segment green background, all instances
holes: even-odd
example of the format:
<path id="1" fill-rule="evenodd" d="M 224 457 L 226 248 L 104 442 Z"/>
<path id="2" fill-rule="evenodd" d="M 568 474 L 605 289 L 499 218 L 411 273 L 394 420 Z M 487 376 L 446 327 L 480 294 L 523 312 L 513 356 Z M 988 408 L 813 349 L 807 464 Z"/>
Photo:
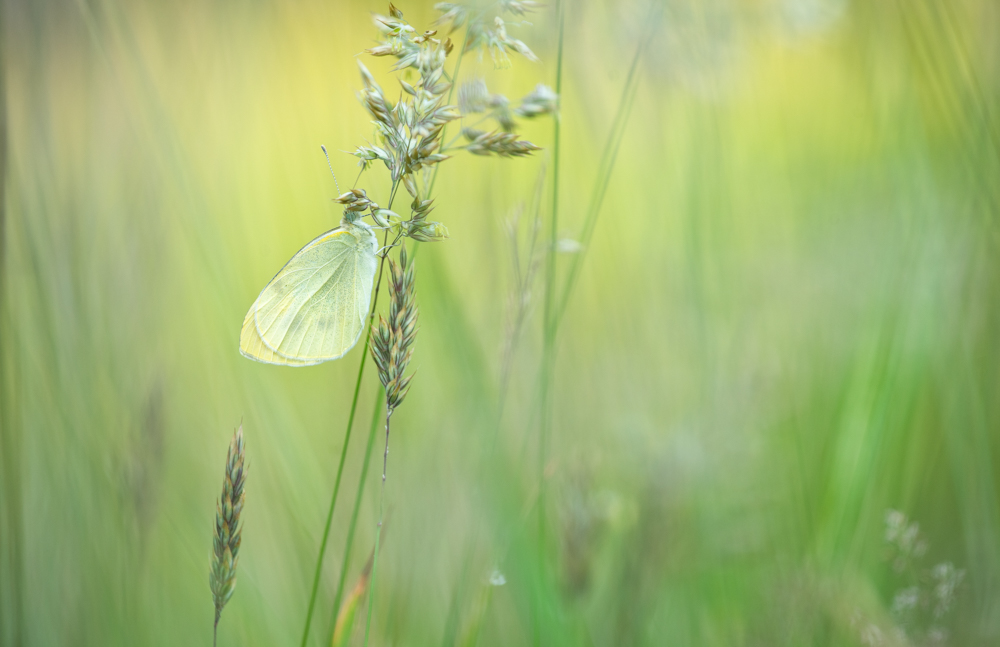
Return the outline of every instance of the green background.
<path id="1" fill-rule="evenodd" d="M 894 572 L 884 539 L 886 511 L 897 508 L 918 524 L 928 547 L 921 568 L 948 561 L 966 572 L 951 610 L 940 622 L 956 646 L 1000 643 L 1000 342 L 1000 5 L 989 0 L 670 0 L 659 5 L 605 204 L 559 333 L 543 497 L 538 496 L 543 282 L 538 274 L 509 373 L 510 388 L 498 426 L 497 403 L 513 299 L 510 222 L 518 212 L 522 264 L 539 174 L 545 171 L 541 237 L 551 216 L 552 120 L 532 121 L 522 134 L 546 150 L 516 161 L 458 154 L 441 165 L 434 217 L 449 226 L 450 241 L 420 246 L 416 276 L 420 319 L 412 393 L 395 416 L 386 490 L 388 518 L 378 572 L 372 645 L 930 645 L 891 613 L 895 594 L 918 574 Z M 219 645 L 297 645 L 361 351 L 317 367 L 291 369 L 252 363 L 236 350 L 242 317 L 262 287 L 298 248 L 339 221 L 334 187 L 318 145 L 327 144 L 342 187 L 354 180 L 356 160 L 342 153 L 372 137 L 353 57 L 377 38 L 369 16 L 383 4 L 326 0 L 3 0 L 1 42 L 4 99 L 3 231 L 0 285 L 0 470 L 0 645 L 207 645 L 214 613 L 208 583 L 213 518 L 229 438 L 242 419 L 250 468 L 237 588 L 219 627 Z M 566 3 L 559 237 L 578 239 L 629 63 L 650 22 L 647 4 L 591 1 Z M 309 644 L 328 644 L 334 592 L 378 382 L 368 366 Z M 515 99 L 555 77 L 556 25 L 552 5 L 507 28 L 540 55 L 537 65 L 517 56 L 508 70 L 465 56 L 462 72 Z M 348 589 L 371 551 L 378 508 L 379 439 L 365 490 Z M 359 184 L 383 204 L 389 192 L 384 170 L 374 169 Z M 399 5 L 418 30 L 434 20 L 429 2 Z M 392 99 L 397 91 L 386 59 L 366 61 Z M 557 255 L 562 281 L 573 254 Z M 488 585 L 495 568 L 507 584 Z"/>

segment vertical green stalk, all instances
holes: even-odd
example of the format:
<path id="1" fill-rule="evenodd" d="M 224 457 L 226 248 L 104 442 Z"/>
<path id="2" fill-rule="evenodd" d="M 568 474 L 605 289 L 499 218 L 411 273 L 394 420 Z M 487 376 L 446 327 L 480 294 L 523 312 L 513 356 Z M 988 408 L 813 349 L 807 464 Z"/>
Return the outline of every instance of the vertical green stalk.
<path id="1" fill-rule="evenodd" d="M 549 245 L 546 261 L 546 280 L 543 323 L 543 346 L 541 380 L 541 409 L 538 474 L 539 484 L 539 558 L 544 550 L 545 534 L 544 474 L 547 457 L 548 436 L 550 432 L 552 407 L 551 396 L 553 390 L 555 349 L 554 307 L 556 269 L 555 251 L 558 233 L 560 158 L 563 53 L 564 33 L 564 21 L 563 2 L 557 4 L 558 25 L 559 23 L 555 92 L 558 97 L 559 107 L 554 118 L 552 200 Z"/>
<path id="2" fill-rule="evenodd" d="M 538 457 L 538 541 L 537 552 L 540 580 L 544 582 L 546 534 L 545 472 L 548 450 L 548 439 L 551 429 L 553 407 L 552 398 L 554 376 L 555 348 L 554 306 L 556 273 L 556 249 L 558 233 L 562 101 L 562 78 L 564 43 L 564 4 L 560 1 L 557 5 L 558 37 L 555 89 L 559 104 L 554 117 L 552 199 L 549 241 L 546 259 L 546 277 L 543 320 L 543 347 L 541 372 L 540 423 Z M 537 615 L 542 605 L 538 602 L 536 606 L 534 626 L 534 645 L 541 645 L 541 624 Z"/>
<path id="3" fill-rule="evenodd" d="M 367 647 L 369 638 L 371 618 L 373 610 L 374 594 L 376 586 L 377 567 L 378 561 L 380 537 L 383 524 L 384 508 L 384 496 L 390 427 L 390 421 L 392 413 L 391 408 L 386 413 L 385 436 L 385 450 L 383 460 L 383 467 L 381 491 L 380 495 L 379 518 L 377 528 L 373 562 L 369 592 L 368 608 L 365 633 L 364 645 Z"/>
<path id="4" fill-rule="evenodd" d="M 7 189 L 8 171 L 7 165 L 8 139 L 6 100 L 5 67 L 0 59 L 0 456 L 4 471 L 0 479 L 0 583 L 0 642 L 10 639 L 12 645 L 21 645 L 23 638 L 23 613 L 22 606 L 23 578 L 21 549 L 23 537 L 23 531 L 20 465 L 20 435 L 14 412 L 16 397 L 13 391 L 18 385 L 13 354 L 8 351 L 15 347 L 11 342 L 14 326 L 8 315 L 9 286 L 7 280 Z M 3 27 L 3 12 L 0 10 L 0 34 Z"/>
<path id="5" fill-rule="evenodd" d="M 353 544 L 358 516 L 374 443 L 375 435 L 382 410 L 384 399 L 380 388 L 373 412 L 362 470 L 360 477 L 351 518 L 349 525 L 340 574 L 333 607 L 333 619 L 339 614 Z"/>
<path id="6" fill-rule="evenodd" d="M 306 646 L 313 615 L 322 567 L 338 494 L 355 415 L 364 368 L 367 358 L 369 339 L 366 334 L 365 344 L 362 352 L 360 365 L 358 371 L 354 393 L 335 482 L 316 565 L 309 604 L 301 643 L 302 647 Z M 374 313 L 375 304 L 373 302 L 372 311 Z"/>
<path id="7" fill-rule="evenodd" d="M 553 338 L 555 337 L 584 257 L 589 246 L 610 180 L 625 129 L 638 86 L 638 66 L 643 52 L 654 32 L 655 18 L 655 11 L 651 11 L 647 19 L 648 33 L 639 43 L 631 62 L 617 110 L 603 150 L 591 199 L 580 237 L 581 250 L 573 256 L 561 294 L 551 322 Z"/>
<path id="8" fill-rule="evenodd" d="M 306 647 L 315 605 L 324 557 L 333 517 L 354 420 L 365 364 L 367 360 L 370 340 L 370 335 L 366 334 L 353 397 L 335 482 L 316 565 L 305 625 L 301 642 L 301 647 Z M 369 331 L 373 323 L 377 305 L 386 256 L 383 254 L 379 264 L 379 270 L 375 283 L 375 292 L 373 297 L 369 315 Z M 389 207 L 391 209 L 398 183 L 394 182 L 391 189 Z M 388 232 L 386 232 L 384 245 L 387 241 Z"/>

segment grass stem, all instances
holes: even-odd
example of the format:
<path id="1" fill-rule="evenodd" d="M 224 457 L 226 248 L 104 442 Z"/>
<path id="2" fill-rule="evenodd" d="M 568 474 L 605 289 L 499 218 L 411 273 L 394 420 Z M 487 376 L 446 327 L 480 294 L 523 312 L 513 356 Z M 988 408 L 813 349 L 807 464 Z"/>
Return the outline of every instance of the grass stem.
<path id="1" fill-rule="evenodd" d="M 315 570 L 310 598 L 301 644 L 304 647 L 307 643 L 312 617 L 314 611 L 322 567 L 338 494 L 355 415 L 365 363 L 367 358 L 369 340 L 366 334 L 365 343 L 357 376 L 355 389 L 345 434 L 344 441 L 326 521 Z M 374 312 L 374 302 L 371 310 Z"/>
<path id="2" fill-rule="evenodd" d="M 366 334 L 360 362 L 340 459 L 334 486 L 314 574 L 312 587 L 303 634 L 300 647 L 306 647 L 317 596 L 322 567 L 338 494 L 358 401 L 365 364 L 367 360 L 370 341 L 370 335 Z M 386 255 L 383 254 L 379 264 L 379 269 L 375 284 L 375 290 L 369 314 L 369 331 L 373 325 L 381 284 Z M 394 182 L 390 191 L 389 209 L 390 209 L 398 187 L 398 183 Z M 387 241 L 388 232 L 385 232 L 384 245 Z"/>
<path id="3" fill-rule="evenodd" d="M 552 328 L 551 334 L 554 339 L 563 316 L 585 255 L 591 241 L 607 190 L 628 119 L 638 86 L 638 66 L 643 52 L 654 32 L 651 26 L 648 32 L 640 42 L 632 59 L 610 132 L 604 147 L 598 169 L 597 177 L 581 233 L 580 241 L 581 247 L 580 251 L 573 255 L 561 293 L 557 307 L 549 324 Z M 647 25 L 655 24 L 654 16 L 650 15 Z"/>
<path id="4" fill-rule="evenodd" d="M 555 91 L 559 101 L 558 108 L 554 116 L 552 198 L 549 243 L 546 256 L 546 269 L 543 320 L 543 346 L 541 372 L 540 422 L 537 477 L 539 490 L 538 511 L 538 538 L 537 553 L 540 578 L 544 580 L 545 561 L 543 557 L 546 542 L 545 503 L 544 493 L 548 438 L 550 432 L 552 408 L 551 396 L 554 385 L 555 342 L 553 321 L 556 275 L 556 247 L 558 234 L 562 99 L 562 80 L 564 45 L 564 4 L 561 0 L 557 5 L 558 36 Z M 542 644 L 541 625 L 536 614 L 533 624 L 534 645 Z"/>
<path id="5" fill-rule="evenodd" d="M 547 446 L 550 423 L 551 397 L 555 348 L 553 321 L 556 275 L 556 262 L 555 251 L 558 233 L 561 132 L 562 79 L 564 44 L 564 11 L 563 2 L 557 4 L 558 26 L 558 41 L 555 90 L 560 106 L 555 115 L 554 123 L 553 148 L 552 202 L 550 218 L 549 245 L 546 257 L 546 277 L 543 322 L 543 346 L 541 376 L 541 408 L 538 473 L 539 491 L 539 552 L 543 549 L 545 539 L 544 472 L 547 459 Z"/>
<path id="6" fill-rule="evenodd" d="M 379 395 L 376 399 L 375 407 L 373 411 L 365 455 L 348 530 L 340 574 L 333 607 L 333 617 L 336 618 L 339 613 L 351 555 L 357 522 L 368 471 L 379 419 L 381 415 L 384 399 L 381 388 Z"/>
<path id="7" fill-rule="evenodd" d="M 381 490 L 380 495 L 379 518 L 377 528 L 373 562 L 369 592 L 369 599 L 364 642 L 365 647 L 367 647 L 369 638 L 370 626 L 372 616 L 375 590 L 380 538 L 383 524 L 384 510 L 384 496 L 386 477 L 386 472 L 389 442 L 390 428 L 390 423 L 392 412 L 390 409 L 386 414 L 385 435 L 385 450 L 383 458 L 383 468 Z"/>

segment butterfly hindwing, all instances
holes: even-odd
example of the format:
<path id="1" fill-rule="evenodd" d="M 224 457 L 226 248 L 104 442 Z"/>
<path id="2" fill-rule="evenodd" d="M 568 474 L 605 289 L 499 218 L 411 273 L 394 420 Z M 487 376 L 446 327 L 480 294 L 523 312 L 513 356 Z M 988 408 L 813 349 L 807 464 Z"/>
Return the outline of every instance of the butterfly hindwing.
<path id="1" fill-rule="evenodd" d="M 251 359 L 266 363 L 291 366 L 306 366 L 321 363 L 317 361 L 306 361 L 291 359 L 278 354 L 264 343 L 257 331 L 254 319 L 255 309 L 251 308 L 244 320 L 240 338 L 240 350 L 243 355 Z"/>

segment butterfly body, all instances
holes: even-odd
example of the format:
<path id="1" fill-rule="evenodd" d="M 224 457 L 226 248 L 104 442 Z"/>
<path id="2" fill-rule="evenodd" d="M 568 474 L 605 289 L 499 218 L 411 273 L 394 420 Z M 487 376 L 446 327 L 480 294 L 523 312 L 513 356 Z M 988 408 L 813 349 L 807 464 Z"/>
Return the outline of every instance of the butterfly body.
<path id="1" fill-rule="evenodd" d="M 312 365 L 342 357 L 355 345 L 365 328 L 377 262 L 377 240 L 371 228 L 365 222 L 344 220 L 339 227 L 321 235 L 299 250 L 265 287 L 246 315 L 240 337 L 240 351 L 246 357 L 265 363 L 293 366 Z"/>

